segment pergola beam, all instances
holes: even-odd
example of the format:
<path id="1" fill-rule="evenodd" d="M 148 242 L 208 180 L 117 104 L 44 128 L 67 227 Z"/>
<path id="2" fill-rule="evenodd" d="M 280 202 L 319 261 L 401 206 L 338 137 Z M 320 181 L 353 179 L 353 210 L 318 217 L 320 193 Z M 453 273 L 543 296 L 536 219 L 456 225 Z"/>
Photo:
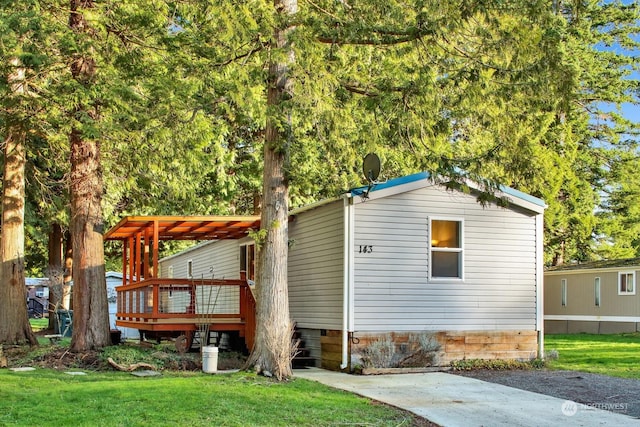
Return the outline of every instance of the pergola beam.
<path id="1" fill-rule="evenodd" d="M 159 240 L 211 240 L 238 239 L 248 236 L 249 231 L 260 229 L 260 216 L 132 216 L 123 218 L 120 222 L 105 233 L 104 240 L 123 240 L 123 284 L 137 282 L 146 279 L 158 278 L 160 274 L 159 269 Z"/>

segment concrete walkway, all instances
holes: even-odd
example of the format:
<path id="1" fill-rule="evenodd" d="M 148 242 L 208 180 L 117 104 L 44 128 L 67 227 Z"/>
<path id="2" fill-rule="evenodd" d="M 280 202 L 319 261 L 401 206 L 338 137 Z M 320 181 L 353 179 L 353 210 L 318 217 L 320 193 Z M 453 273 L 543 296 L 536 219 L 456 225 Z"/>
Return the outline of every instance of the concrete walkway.
<path id="1" fill-rule="evenodd" d="M 294 377 L 317 381 L 326 385 L 390 404 L 412 412 L 444 427 L 462 426 L 467 427 L 481 426 L 486 427 L 503 426 L 507 427 L 522 426 L 608 426 L 615 427 L 640 425 L 640 420 L 624 415 L 624 405 L 622 401 L 619 408 L 611 408 L 617 412 L 604 411 L 556 398 L 479 380 L 441 372 L 417 374 L 407 374 L 366 376 L 352 375 L 315 368 L 294 370 Z"/>

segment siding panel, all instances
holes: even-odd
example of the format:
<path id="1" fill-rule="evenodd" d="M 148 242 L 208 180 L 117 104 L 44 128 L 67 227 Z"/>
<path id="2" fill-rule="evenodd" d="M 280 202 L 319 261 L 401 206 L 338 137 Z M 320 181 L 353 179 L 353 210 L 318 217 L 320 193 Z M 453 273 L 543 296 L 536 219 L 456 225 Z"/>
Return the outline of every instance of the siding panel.
<path id="1" fill-rule="evenodd" d="M 355 330 L 366 332 L 428 330 L 496 330 L 535 329 L 536 303 L 535 215 L 524 211 L 479 205 L 473 195 L 450 192 L 434 186 L 355 204 Z M 464 280 L 428 280 L 428 231 L 429 217 L 460 219 L 464 220 Z M 359 253 L 360 245 L 371 245 L 371 253 Z"/>
<path id="2" fill-rule="evenodd" d="M 545 273 L 544 284 L 545 288 L 544 301 L 545 315 L 564 316 L 573 316 L 577 315 L 590 316 L 640 316 L 640 291 L 636 288 L 635 295 L 618 295 L 618 272 L 623 271 L 635 271 L 636 279 L 636 287 L 640 278 L 640 271 L 635 267 L 631 268 L 619 267 L 618 269 L 594 270 L 588 271 L 574 270 L 551 272 Z M 600 277 L 601 290 L 600 307 L 595 306 L 594 282 L 596 277 Z M 567 279 L 567 304 L 564 308 L 561 304 L 561 279 Z"/>
<path id="3" fill-rule="evenodd" d="M 288 274 L 290 310 L 292 318 L 300 328 L 342 329 L 343 265 L 343 202 L 340 200 L 297 215 L 289 227 L 290 239 L 292 243 L 289 252 Z"/>
<path id="4" fill-rule="evenodd" d="M 159 261 L 160 277 L 168 277 L 169 267 L 173 267 L 173 278 L 187 278 L 187 264 L 191 260 L 193 272 L 193 280 L 214 278 L 219 279 L 239 279 L 240 264 L 239 255 L 239 242 L 235 240 L 222 240 L 201 243 L 181 253 Z M 197 296 L 198 312 L 206 311 L 212 313 L 221 313 L 238 310 L 239 304 L 239 288 L 222 286 L 220 290 L 214 288 L 211 293 L 207 292 Z"/>

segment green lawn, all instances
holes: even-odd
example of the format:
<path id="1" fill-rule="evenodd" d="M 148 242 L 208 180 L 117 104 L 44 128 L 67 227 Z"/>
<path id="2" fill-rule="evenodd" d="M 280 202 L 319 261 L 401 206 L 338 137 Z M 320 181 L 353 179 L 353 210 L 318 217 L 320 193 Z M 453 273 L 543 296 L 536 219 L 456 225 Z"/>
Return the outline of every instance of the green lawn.
<path id="1" fill-rule="evenodd" d="M 587 334 L 557 335 L 545 335 L 545 351 L 548 356 L 552 350 L 556 350 L 559 356 L 557 360 L 548 360 L 548 366 L 552 369 L 564 369 L 603 374 L 619 377 L 640 379 L 640 333 L 628 334 L 597 335 Z"/>
<path id="2" fill-rule="evenodd" d="M 418 424 L 414 415 L 343 391 L 333 389 L 312 381 L 297 378 L 281 383 L 247 372 L 213 375 L 196 372 L 162 370 L 162 376 L 142 378 L 103 367 L 99 370 L 64 369 L 68 371 L 84 371 L 86 375 L 70 375 L 61 370 L 39 368 L 34 371 L 18 372 L 0 368 L 0 426 L 22 426 L 45 425 L 70 426 L 334 426 L 340 425 L 381 426 L 410 426 Z M 106 347 L 100 358 L 112 357 L 124 365 L 144 361 L 161 367 L 178 354 L 172 354 L 169 347 L 158 345 L 149 348 L 132 345 Z M 40 339 L 41 347 L 24 350 L 21 357 L 14 359 L 14 366 L 37 366 L 47 353 L 63 349 L 69 345 L 70 338 L 64 338 L 59 345 L 51 345 L 47 339 Z"/>
<path id="3" fill-rule="evenodd" d="M 256 425 L 283 426 L 373 425 L 378 426 L 413 426 L 413 416 L 348 393 L 328 388 L 318 383 L 301 379 L 280 383 L 249 373 L 210 375 L 199 373 L 165 373 L 160 377 L 139 378 L 122 372 L 88 372 L 86 376 L 74 376 L 56 371 L 41 369 L 29 372 L 13 372 L 3 369 L 0 373 L 0 425 L 13 426 L 51 425 L 62 426 L 248 426 Z"/>
<path id="4" fill-rule="evenodd" d="M 29 321 L 31 325 L 33 331 L 35 332 L 48 328 L 48 319 L 46 318 L 41 318 L 37 319 L 31 318 Z"/>

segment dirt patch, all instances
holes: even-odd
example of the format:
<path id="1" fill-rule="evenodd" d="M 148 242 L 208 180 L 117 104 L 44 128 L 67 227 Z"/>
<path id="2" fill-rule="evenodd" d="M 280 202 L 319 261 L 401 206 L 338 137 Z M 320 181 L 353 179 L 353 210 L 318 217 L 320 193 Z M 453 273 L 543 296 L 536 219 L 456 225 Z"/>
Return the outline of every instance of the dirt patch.
<path id="1" fill-rule="evenodd" d="M 33 349 L 26 346 L 9 346 L 4 348 L 4 354 L 7 359 L 8 367 L 21 367 L 28 366 L 60 370 L 73 369 L 98 370 L 114 370 L 102 352 L 94 351 L 72 352 L 67 346 L 41 346 Z M 150 351 L 146 357 L 131 361 L 131 363 L 142 362 L 157 366 L 159 370 L 184 371 L 200 371 L 202 367 L 202 359 L 199 352 L 180 353 L 163 351 Z M 230 370 L 243 368 L 247 357 L 237 352 L 220 352 L 218 356 L 218 370 Z M 123 350 L 127 347 L 123 345 Z"/>
<path id="2" fill-rule="evenodd" d="M 71 352 L 67 347 L 44 347 L 42 346 L 36 349 L 32 349 L 28 347 L 5 347 L 4 351 L 7 358 L 9 367 L 19 367 L 28 366 L 53 369 L 64 369 L 75 368 L 91 370 L 99 370 L 103 367 L 98 353 L 90 351 L 86 352 L 76 353 Z"/>
<path id="3" fill-rule="evenodd" d="M 568 400 L 591 407 L 629 415 L 636 418 L 640 418 L 640 380 L 619 378 L 595 374 L 572 371 L 552 370 L 473 370 L 469 371 L 454 371 L 453 374 L 469 377 Z"/>

